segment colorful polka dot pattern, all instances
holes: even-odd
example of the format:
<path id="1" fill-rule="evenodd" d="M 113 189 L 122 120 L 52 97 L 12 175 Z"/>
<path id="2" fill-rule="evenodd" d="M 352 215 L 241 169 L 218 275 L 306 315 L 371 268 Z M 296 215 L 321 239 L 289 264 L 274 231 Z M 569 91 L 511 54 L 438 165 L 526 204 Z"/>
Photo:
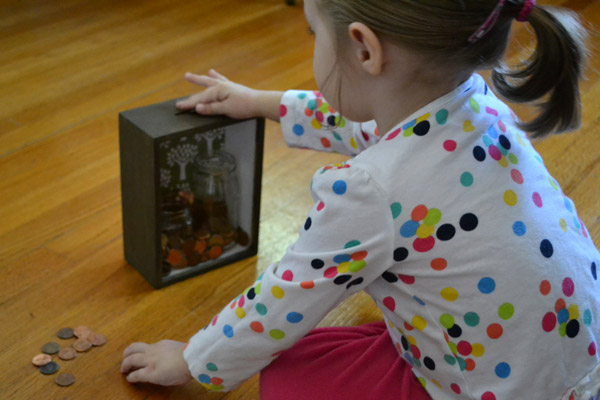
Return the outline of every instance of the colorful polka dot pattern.
<path id="1" fill-rule="evenodd" d="M 524 134 L 516 129 L 513 116 L 479 78 L 450 101 L 433 103 L 380 137 L 342 119 L 317 92 L 297 92 L 285 97 L 280 109 L 286 140 L 300 147 L 327 149 L 370 147 L 354 160 L 325 166 L 314 175 L 311 189 L 316 202 L 300 229 L 300 238 L 278 265 L 270 269 L 214 318 L 202 333 L 212 340 L 191 345 L 199 349 L 212 348 L 193 369 L 195 376 L 208 390 L 225 390 L 239 382 L 238 372 L 248 358 L 240 357 L 239 365 L 229 358 L 221 359 L 215 348 L 254 351 L 260 345 L 266 363 L 315 326 L 318 307 L 339 296 L 365 288 L 385 315 L 395 348 L 411 366 L 420 384 L 436 398 L 473 398 L 485 400 L 508 398 L 507 389 L 522 383 L 531 370 L 543 370 L 549 377 L 536 390 L 542 398 L 554 396 L 566 367 L 570 374 L 586 374 L 599 359 L 598 340 L 600 327 L 598 299 L 588 294 L 598 292 L 598 265 L 600 258 L 572 204 L 549 173 Z M 360 192 L 362 184 L 369 187 L 368 195 L 360 198 L 361 207 L 350 210 L 343 206 Z M 345 225 L 353 216 L 362 220 L 361 225 Z M 365 175 L 377 185 L 355 177 Z M 387 235 L 385 240 L 375 234 L 374 229 Z"/>
<path id="2" fill-rule="evenodd" d="M 320 150 L 352 155 L 356 155 L 366 147 L 378 141 L 379 137 L 379 132 L 374 122 L 370 122 L 360 125 L 360 129 L 353 131 L 353 125 L 337 112 L 322 96 L 320 92 L 296 91 L 291 91 L 287 93 L 293 93 L 294 104 L 280 104 L 280 117 L 284 124 L 288 121 L 295 121 L 289 128 L 290 133 L 298 143 L 308 140 L 310 144 L 303 143 L 300 147 L 315 147 Z"/>
<path id="3" fill-rule="evenodd" d="M 345 285 L 346 289 L 359 285 L 365 280 L 361 277 L 355 277 L 354 274 L 359 272 L 367 266 L 366 258 L 369 253 L 363 249 L 357 251 L 340 253 L 333 257 L 333 265 L 325 268 L 325 262 L 321 259 L 313 259 L 311 262 L 311 267 L 316 270 L 321 270 L 324 278 L 332 280 L 335 285 Z M 349 250 L 352 248 L 360 245 L 360 241 L 352 241 L 347 243 L 344 247 Z"/>
<path id="4" fill-rule="evenodd" d="M 418 336 L 409 332 L 422 332 L 428 327 L 441 326 L 449 352 L 442 357 L 445 365 L 459 369 L 463 374 L 484 368 L 493 363 L 493 375 L 500 380 L 509 380 L 514 372 L 509 360 L 498 360 L 496 356 L 486 353 L 486 344 L 504 340 L 512 330 L 512 323 L 519 310 L 509 297 L 498 299 L 497 293 L 506 293 L 506 288 L 500 288 L 493 276 L 482 276 L 466 293 L 472 302 L 478 303 L 475 293 L 482 297 L 481 301 L 490 296 L 498 300 L 495 316 L 482 318 L 477 310 L 470 310 L 461 315 L 446 313 L 441 314 L 438 321 L 430 321 L 424 317 L 427 313 L 413 315 L 397 329 L 401 336 L 396 345 L 400 354 L 415 368 L 435 371 L 439 356 L 432 354 L 426 355 L 418 344 Z M 506 207 L 517 207 L 522 200 L 520 187 L 526 184 L 525 174 L 520 170 L 518 150 L 514 150 L 506 124 L 499 118 L 500 113 L 494 108 L 483 106 L 473 96 L 469 101 L 470 108 L 476 113 L 483 112 L 498 119 L 487 128 L 477 145 L 471 149 L 474 165 L 459 176 L 458 183 L 465 189 L 471 187 L 476 183 L 478 164 L 491 160 L 508 173 L 510 185 L 515 185 L 500 192 L 502 201 Z M 421 204 L 413 207 L 409 217 L 398 224 L 400 238 L 410 241 L 411 246 L 400 246 L 395 249 L 393 259 L 397 262 L 411 261 L 411 253 L 419 258 L 433 251 L 437 242 L 448 241 L 455 237 L 458 227 L 467 232 L 476 230 L 480 219 L 473 212 L 465 211 L 458 223 L 445 223 L 441 210 Z M 575 338 L 583 325 L 592 326 L 593 314 L 589 308 L 582 312 L 577 304 L 568 305 L 563 301 L 544 317 L 542 327 L 546 332 L 554 331 L 562 337 Z M 391 140 L 401 137 L 424 136 L 431 131 L 431 112 L 393 131 L 384 138 Z M 402 284 L 412 287 L 419 278 L 385 271 L 381 276 L 385 281 L 394 285 Z M 550 237 L 541 237 L 538 242 L 537 253 L 544 259 L 551 259 L 556 251 Z M 440 286 L 438 297 L 449 303 L 457 302 L 461 297 L 460 287 Z M 382 299 L 383 308 L 392 312 L 397 312 L 403 306 L 399 299 L 391 294 Z M 511 233 L 517 237 L 525 237 L 529 232 L 525 221 L 520 219 L 510 223 Z M 531 206 L 543 211 L 545 206 L 544 196 L 542 190 L 532 190 L 529 196 Z M 430 260 L 430 269 L 441 272 L 448 269 L 447 257 L 437 257 Z M 442 149 L 451 154 L 461 147 L 460 141 L 449 138 L 442 141 Z M 562 285 L 563 295 L 569 297 L 575 292 L 572 278 L 565 278 Z M 394 220 L 401 220 L 404 205 L 395 201 L 390 207 Z M 435 381 L 435 386 L 441 387 L 439 380 L 431 379 L 433 374 L 417 375 L 420 383 L 426 388 L 428 380 Z M 471 120 L 464 120 L 463 130 L 466 135 L 478 129 Z M 461 381 L 449 384 L 449 389 L 458 394 L 462 394 Z M 558 183 L 548 175 L 546 180 L 552 190 L 560 193 Z M 587 352 L 591 355 L 596 355 L 596 341 L 587 344 Z M 496 395 L 489 390 L 482 393 L 481 399 L 495 399 Z M 445 123 L 451 117 L 445 108 L 436 114 L 444 116 L 441 120 Z M 571 201 L 564 196 L 565 210 L 574 213 Z M 527 140 L 516 134 L 518 146 L 527 146 Z M 586 232 L 578 226 L 578 220 L 572 218 L 574 226 L 586 237 Z M 563 217 L 558 224 L 564 233 L 567 218 Z M 423 307 L 427 303 L 414 294 L 413 299 Z M 597 279 L 596 265 L 590 267 L 592 278 Z M 546 296 L 550 292 L 545 282 L 541 287 Z M 478 337 L 481 342 L 471 342 L 470 337 Z"/>
<path id="5" fill-rule="evenodd" d="M 593 314 L 590 308 L 585 309 L 576 303 L 568 303 L 575 293 L 575 284 L 572 278 L 566 276 L 562 281 L 560 287 L 556 291 L 558 296 L 551 310 L 546 313 L 541 320 L 541 326 L 544 331 L 549 333 L 554 332 L 563 338 L 576 338 L 582 328 L 591 326 L 593 322 Z M 544 296 L 551 296 L 552 292 L 552 284 L 547 280 L 543 280 L 539 286 L 540 294 Z"/>
<path id="6" fill-rule="evenodd" d="M 305 115 L 312 118 L 311 125 L 316 130 L 325 129 L 344 128 L 346 124 L 345 119 L 341 116 L 326 102 L 324 100 L 320 92 L 313 92 L 315 97 L 307 101 L 304 111 Z"/>
<path id="7" fill-rule="evenodd" d="M 306 117 L 310 118 L 310 127 L 315 130 L 329 132 L 321 137 L 320 142 L 323 148 L 327 149 L 332 147 L 332 141 L 342 142 L 342 137 L 334 131 L 337 129 L 343 129 L 346 125 L 346 120 L 329 105 L 323 98 L 320 92 L 313 92 L 314 96 L 307 101 L 304 109 L 304 113 Z M 303 135 L 305 130 L 302 125 L 296 124 L 293 129 L 294 133 L 299 136 Z M 301 99 L 306 98 L 306 93 L 301 93 L 297 96 Z M 352 137 L 351 144 L 355 150 L 357 147 L 356 143 Z M 367 141 L 369 137 L 364 134 Z M 281 114 L 285 113 L 282 109 Z"/>

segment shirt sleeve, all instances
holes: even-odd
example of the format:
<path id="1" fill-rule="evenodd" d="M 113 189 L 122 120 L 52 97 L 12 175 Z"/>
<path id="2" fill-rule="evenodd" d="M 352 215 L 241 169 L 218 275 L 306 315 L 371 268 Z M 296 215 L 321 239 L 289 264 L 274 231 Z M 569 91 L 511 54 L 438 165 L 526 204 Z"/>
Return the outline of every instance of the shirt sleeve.
<path id="1" fill-rule="evenodd" d="M 382 274 L 393 261 L 393 220 L 387 197 L 376 182 L 363 170 L 348 163 L 340 167 L 326 167 L 316 172 L 311 183 L 311 194 L 315 202 L 299 234 L 298 240 L 290 246 L 281 261 L 270 265 L 257 281 L 220 312 L 208 326 L 193 336 L 184 352 L 184 356 L 193 377 L 210 391 L 229 391 L 268 365 L 282 351 L 292 346 L 315 327 L 329 311 L 348 296 L 364 288 Z"/>
<path id="2" fill-rule="evenodd" d="M 352 156 L 358 154 L 363 150 L 379 141 L 379 133 L 375 121 L 370 121 L 363 123 L 354 122 L 347 120 L 333 109 L 322 96 L 320 92 L 314 91 L 307 91 L 291 90 L 284 93 L 280 107 L 280 119 L 284 138 L 290 147 L 296 147 L 309 148 L 320 151 L 335 152 Z"/>

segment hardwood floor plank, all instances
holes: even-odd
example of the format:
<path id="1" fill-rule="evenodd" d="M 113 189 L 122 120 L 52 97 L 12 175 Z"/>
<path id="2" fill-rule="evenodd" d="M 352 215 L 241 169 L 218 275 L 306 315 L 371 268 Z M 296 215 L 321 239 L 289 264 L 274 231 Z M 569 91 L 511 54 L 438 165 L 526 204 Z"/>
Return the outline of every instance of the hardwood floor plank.
<path id="1" fill-rule="evenodd" d="M 283 0 L 224 0 L 187 3 L 162 0 L 127 2 L 112 0 L 75 1 L 7 0 L 0 3 L 0 257 L 0 270 L 4 275 L 0 291 L 0 343 L 6 344 L 0 355 L 0 365 L 7 366 L 0 380 L 0 399 L 171 399 L 246 400 L 259 398 L 259 378 L 255 376 L 230 393 L 206 393 L 199 384 L 173 388 L 128 384 L 119 371 L 122 352 L 133 341 L 155 341 L 166 338 L 186 341 L 245 288 L 271 263 L 280 259 L 296 237 L 313 202 L 308 189 L 312 174 L 323 165 L 343 161 L 346 156 L 286 148 L 278 124 L 267 121 L 266 130 L 258 255 L 160 290 L 154 290 L 123 258 L 118 135 L 118 112 L 198 92 L 198 88 L 182 79 L 186 71 L 205 73 L 213 67 L 233 80 L 260 89 L 317 88 L 312 75 L 312 39 L 300 5 L 288 7 Z M 590 42 L 591 56 L 582 87 L 583 115 L 581 131 L 533 143 L 566 195 L 572 198 L 596 245 L 600 247 L 600 150 L 598 146 L 600 111 L 600 0 L 539 0 L 542 4 L 565 5 L 578 12 L 591 29 Z M 62 389 L 30 363 L 43 344 L 54 339 L 59 328 L 84 324 L 106 335 L 109 342 L 70 361 L 59 361 L 61 372 L 72 372 L 78 381 L 72 386 Z M 368 295 L 363 293 L 350 297 L 327 315 L 319 326 L 360 324 L 380 320 L 382 315 Z M 533 38 L 528 24 L 514 24 L 514 39 L 508 54 L 513 61 L 526 54 Z M 518 115 L 528 116 L 528 108 L 515 106 Z"/>

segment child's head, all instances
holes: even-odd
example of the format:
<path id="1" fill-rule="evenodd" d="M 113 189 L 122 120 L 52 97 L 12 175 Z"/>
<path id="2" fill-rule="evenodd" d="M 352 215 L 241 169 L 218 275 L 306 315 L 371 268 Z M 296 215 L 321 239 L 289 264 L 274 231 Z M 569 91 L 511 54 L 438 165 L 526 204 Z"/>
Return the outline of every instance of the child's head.
<path id="1" fill-rule="evenodd" d="M 331 60 L 321 66 L 329 64 L 333 68 L 336 57 L 343 59 L 345 46 L 348 39 L 348 27 L 354 22 L 362 23 L 372 30 L 380 40 L 413 52 L 428 65 L 442 66 L 450 71 L 471 72 L 477 70 L 493 68 L 492 80 L 499 94 L 513 102 L 531 102 L 543 98 L 540 115 L 533 120 L 523 124 L 523 128 L 537 137 L 553 132 L 571 130 L 578 127 L 580 114 L 578 82 L 581 77 L 586 52 L 584 42 L 586 34 L 574 13 L 560 8 L 536 6 L 533 0 L 307 0 L 313 3 L 328 26 L 331 45 Z M 502 62 L 509 38 L 512 22 L 525 16 L 531 25 L 537 37 L 537 47 L 529 60 L 514 69 L 507 69 Z M 479 37 L 475 34 L 493 14 L 497 10 L 496 16 Z"/>

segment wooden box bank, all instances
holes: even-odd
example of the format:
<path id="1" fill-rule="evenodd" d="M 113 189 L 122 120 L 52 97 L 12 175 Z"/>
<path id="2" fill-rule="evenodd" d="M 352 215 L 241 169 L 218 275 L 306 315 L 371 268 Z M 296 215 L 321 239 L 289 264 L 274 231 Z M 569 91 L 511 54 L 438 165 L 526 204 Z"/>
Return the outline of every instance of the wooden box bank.
<path id="1" fill-rule="evenodd" d="M 178 112 L 172 100 L 119 113 L 119 129 L 124 251 L 126 260 L 156 289 L 253 255 L 257 253 L 264 131 L 264 119 L 235 120 L 222 116 L 208 117 L 189 112 Z"/>

